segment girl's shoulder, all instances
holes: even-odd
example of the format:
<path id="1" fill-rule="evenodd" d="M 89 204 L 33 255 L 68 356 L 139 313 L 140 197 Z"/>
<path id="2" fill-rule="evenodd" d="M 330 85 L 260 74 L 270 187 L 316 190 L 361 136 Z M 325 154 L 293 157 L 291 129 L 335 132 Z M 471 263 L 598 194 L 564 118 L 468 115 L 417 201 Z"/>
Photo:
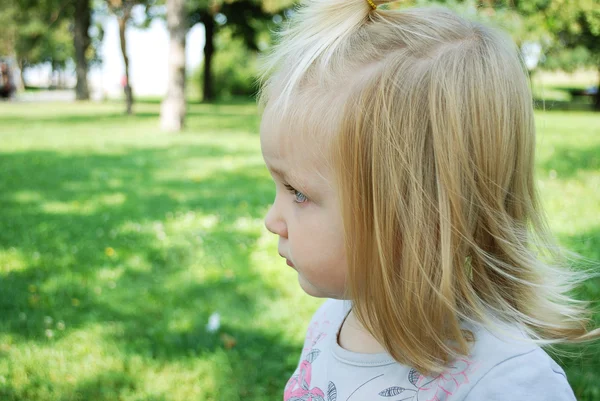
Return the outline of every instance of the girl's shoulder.
<path id="1" fill-rule="evenodd" d="M 493 363 L 487 363 L 471 384 L 461 399 L 468 401 L 486 400 L 491 401 L 509 400 L 546 401 L 575 401 L 575 397 L 562 368 L 539 347 L 535 347 L 528 352 L 522 353 L 517 352 L 500 358 L 492 358 Z M 484 356 L 490 352 L 479 355 L 478 362 L 484 365 Z"/>
<path id="2" fill-rule="evenodd" d="M 357 363 L 362 356 L 364 364 L 373 366 L 374 358 L 382 363 L 381 370 L 386 373 L 384 377 L 390 384 L 390 388 L 403 389 L 406 394 L 415 394 L 414 400 L 465 401 L 516 401 L 520 400 L 535 401 L 574 401 L 575 397 L 569 385 L 564 371 L 545 351 L 532 341 L 518 328 L 499 323 L 492 325 L 464 325 L 471 332 L 474 340 L 469 354 L 455 359 L 441 375 L 425 376 L 407 366 L 396 363 L 396 367 L 389 365 L 382 356 L 352 355 L 344 350 L 345 361 L 352 360 Z M 308 332 L 305 349 L 309 354 L 313 347 L 321 345 L 325 336 L 335 336 L 336 331 L 352 306 L 348 301 L 334 300 L 326 300 L 314 314 Z"/>
<path id="3" fill-rule="evenodd" d="M 575 400 L 575 398 L 564 371 L 541 347 L 534 342 L 522 331 L 515 327 L 505 324 L 495 324 L 487 326 L 471 326 L 474 339 L 470 354 L 465 359 L 471 371 L 470 385 L 464 389 L 464 395 L 458 399 L 469 401 L 488 400 L 492 401 L 499 400 L 558 401 Z"/>

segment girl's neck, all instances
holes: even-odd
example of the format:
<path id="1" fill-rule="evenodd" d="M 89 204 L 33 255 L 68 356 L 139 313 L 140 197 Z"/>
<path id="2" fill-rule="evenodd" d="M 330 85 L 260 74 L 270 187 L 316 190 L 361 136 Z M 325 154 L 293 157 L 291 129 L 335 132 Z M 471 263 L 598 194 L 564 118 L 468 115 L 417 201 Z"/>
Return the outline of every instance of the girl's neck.
<path id="1" fill-rule="evenodd" d="M 386 351 L 377 341 L 360 323 L 356 318 L 352 310 L 351 311 L 343 322 L 337 340 L 340 347 L 352 352 L 370 354 L 385 353 Z"/>

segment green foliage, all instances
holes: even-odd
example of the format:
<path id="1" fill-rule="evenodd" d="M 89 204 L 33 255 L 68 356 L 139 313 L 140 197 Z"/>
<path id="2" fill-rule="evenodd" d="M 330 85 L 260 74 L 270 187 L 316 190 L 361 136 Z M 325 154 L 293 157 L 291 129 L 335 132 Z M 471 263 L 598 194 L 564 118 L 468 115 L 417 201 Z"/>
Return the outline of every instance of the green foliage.
<path id="1" fill-rule="evenodd" d="M 580 45 L 573 48 L 565 48 L 555 49 L 552 51 L 542 60 L 541 67 L 548 70 L 561 70 L 567 72 L 572 72 L 578 69 L 584 68 L 590 65 L 593 65 L 593 56 L 589 49 Z"/>
<path id="2" fill-rule="evenodd" d="M 274 187 L 261 159 L 258 135 L 259 120 L 254 104 L 189 104 L 186 134 L 165 135 L 158 131 L 159 103 L 139 103 L 136 116 L 124 116 L 119 103 L 91 104 L 4 105 L 0 117 L 3 139 L 0 143 L 0 218 L 4 225 L 0 235 L 0 397 L 4 401 L 113 401 L 165 401 L 196 400 L 259 401 L 280 399 L 285 382 L 296 366 L 308 320 L 320 301 L 302 294 L 294 272 L 277 256 L 277 239 L 263 228 L 263 217 L 274 195 Z M 553 230 L 563 244 L 598 263 L 600 259 L 600 223 L 594 217 L 600 215 L 600 122 L 593 113 L 538 112 L 537 177 Z M 600 401 L 600 343 L 574 349 L 580 356 L 559 358 L 580 401 Z M 600 281 L 594 280 L 579 289 L 583 299 L 600 299 Z M 215 334 L 205 331 L 209 316 L 215 312 L 221 313 L 221 327 Z M 600 325 L 600 312 L 594 321 Z"/>
<path id="3" fill-rule="evenodd" d="M 257 72 L 257 55 L 256 51 L 250 50 L 244 43 L 243 39 L 239 37 L 234 37 L 232 30 L 227 27 L 220 30 L 215 41 L 216 52 L 213 61 L 213 85 L 216 97 L 222 99 L 227 99 L 236 96 L 250 96 L 254 95 L 257 89 L 255 83 L 255 79 Z M 195 82 L 199 85 L 200 91 L 202 91 L 202 86 L 204 70 L 204 66 L 202 63 L 197 70 L 191 74 Z"/>
<path id="4" fill-rule="evenodd" d="M 547 30 L 555 37 L 548 47 L 546 59 L 542 63 L 542 68 L 553 69 L 561 69 L 569 71 L 585 66 L 600 67 L 600 9 L 597 0 L 578 0 L 572 1 L 552 0 L 543 11 Z"/>
<path id="5" fill-rule="evenodd" d="M 0 56 L 12 55 L 14 52 L 14 46 L 16 41 L 18 26 L 14 23 L 18 10 L 12 3 L 7 1 L 8 2 L 0 2 L 0 39 Z"/>
<path id="6" fill-rule="evenodd" d="M 246 48 L 252 50 L 262 49 L 261 44 L 261 39 L 271 26 L 271 22 L 277 12 L 282 12 L 281 7 L 290 2 L 286 0 L 273 0 L 269 1 L 257 0 L 235 0 L 231 1 L 214 1 L 209 5 L 204 2 L 188 2 L 188 19 L 190 26 L 201 23 L 205 26 L 206 42 L 204 49 L 205 73 L 203 84 L 203 101 L 212 101 L 218 94 L 223 92 L 215 81 L 213 75 L 213 56 L 217 47 L 215 43 L 215 38 L 221 30 L 227 28 L 228 33 L 232 38 L 241 39 Z"/>
<path id="7" fill-rule="evenodd" d="M 65 18 L 64 7 L 49 1 L 38 4 L 32 4 L 28 2 L 15 0 L 5 0 L 0 8 L 0 35 L 3 39 L 0 53 L 14 55 L 27 66 L 48 62 L 56 69 L 64 69 L 68 60 L 73 56 L 72 36 L 70 22 Z"/>

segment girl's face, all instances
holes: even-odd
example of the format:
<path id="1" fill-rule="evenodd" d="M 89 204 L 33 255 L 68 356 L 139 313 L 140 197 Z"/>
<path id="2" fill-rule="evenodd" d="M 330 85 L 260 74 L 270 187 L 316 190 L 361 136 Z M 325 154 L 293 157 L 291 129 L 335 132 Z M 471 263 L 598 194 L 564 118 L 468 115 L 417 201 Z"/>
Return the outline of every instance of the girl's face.
<path id="1" fill-rule="evenodd" d="M 345 286 L 346 268 L 342 220 L 338 205 L 338 199 L 332 185 L 334 178 L 325 163 L 324 156 L 315 153 L 316 146 L 306 146 L 302 140 L 267 130 L 261 128 L 261 146 L 263 157 L 276 185 L 276 197 L 265 218 L 265 224 L 268 230 L 279 237 L 278 251 L 280 255 L 287 259 L 287 264 L 297 271 L 300 285 L 307 294 L 317 297 L 342 298 Z"/>

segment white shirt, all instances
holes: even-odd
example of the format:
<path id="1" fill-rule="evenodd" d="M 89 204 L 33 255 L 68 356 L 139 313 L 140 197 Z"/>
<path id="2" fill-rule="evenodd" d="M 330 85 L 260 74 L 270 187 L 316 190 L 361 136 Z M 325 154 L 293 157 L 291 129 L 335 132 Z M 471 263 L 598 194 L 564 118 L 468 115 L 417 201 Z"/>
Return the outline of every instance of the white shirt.
<path id="1" fill-rule="evenodd" d="M 575 397 L 566 379 L 564 371 L 538 346 L 530 342 L 500 337 L 481 327 L 472 330 L 475 338 L 470 355 L 454 360 L 443 374 L 431 377 L 421 375 L 413 368 L 397 363 L 388 353 L 366 354 L 351 352 L 340 347 L 337 340 L 341 325 L 352 307 L 348 301 L 327 300 L 314 315 L 308 328 L 303 350 L 296 370 L 287 383 L 284 393 L 284 401 L 535 401 L 574 401 Z"/>

